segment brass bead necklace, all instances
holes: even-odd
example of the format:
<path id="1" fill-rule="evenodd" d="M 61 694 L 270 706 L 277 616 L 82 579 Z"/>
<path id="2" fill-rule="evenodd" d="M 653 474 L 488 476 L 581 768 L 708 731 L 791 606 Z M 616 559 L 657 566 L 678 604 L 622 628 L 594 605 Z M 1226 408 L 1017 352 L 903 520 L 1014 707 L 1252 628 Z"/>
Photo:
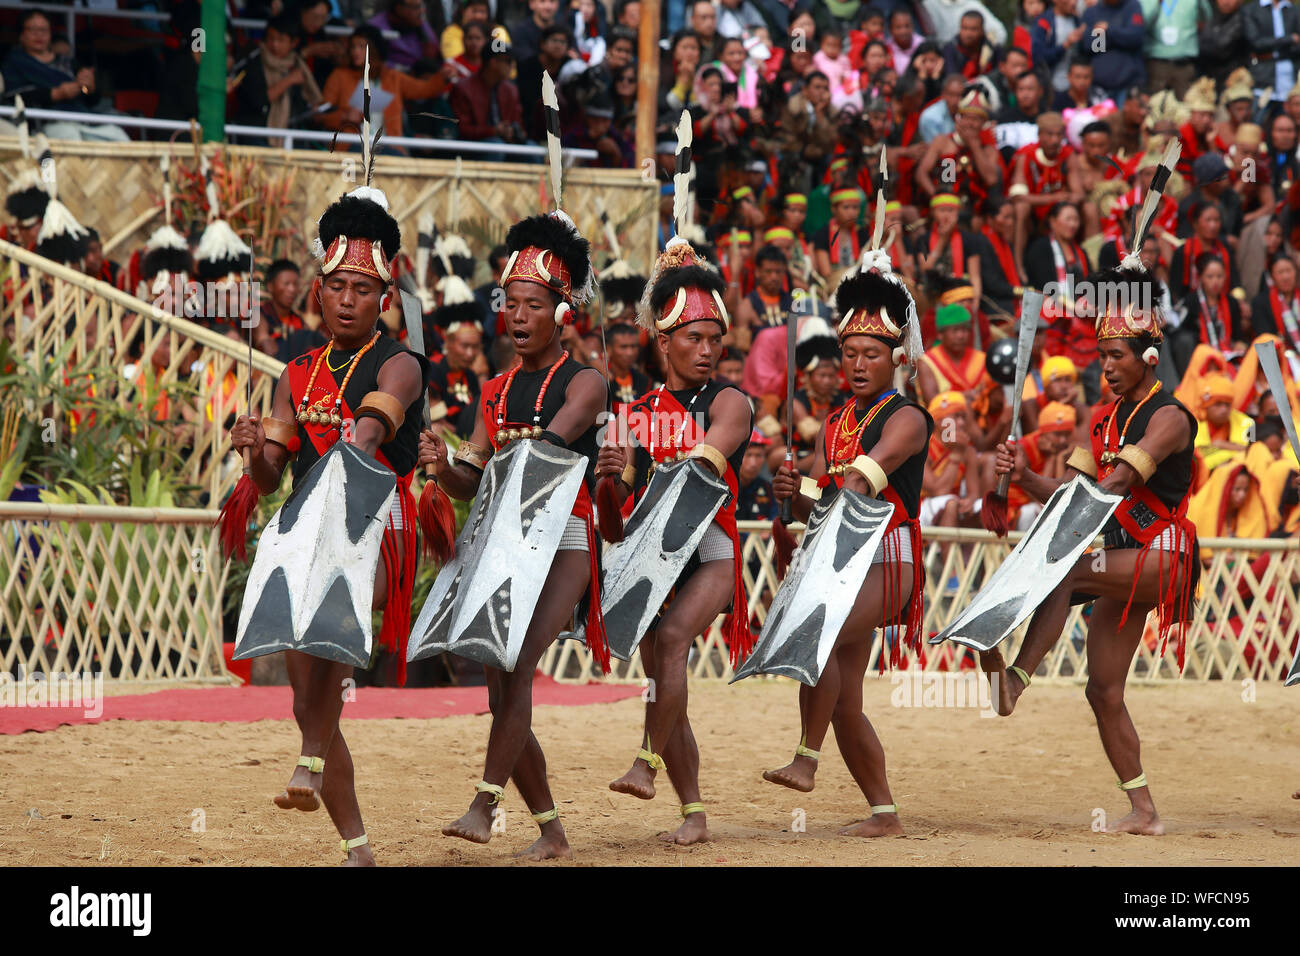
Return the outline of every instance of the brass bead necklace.
<path id="1" fill-rule="evenodd" d="M 1142 400 L 1138 402 L 1132 413 L 1128 417 L 1120 433 L 1118 445 L 1114 451 L 1109 450 L 1115 420 L 1118 416 L 1118 411 L 1122 396 L 1116 400 L 1115 405 L 1107 419 L 1103 437 L 1103 452 L 1101 456 L 1101 464 L 1108 464 L 1114 461 L 1118 456 L 1118 452 L 1123 448 L 1127 431 L 1133 420 L 1142 407 L 1162 388 L 1162 383 L 1157 381 Z"/>
<path id="2" fill-rule="evenodd" d="M 497 432 L 495 436 L 495 443 L 498 448 L 509 441 L 521 438 L 539 438 L 543 431 L 540 422 L 542 405 L 553 376 L 569 357 L 569 353 L 566 349 L 550 368 L 543 382 L 535 403 L 532 428 L 514 429 L 504 429 L 509 393 L 515 377 L 522 367 L 522 362 L 514 367 L 507 376 L 499 400 L 496 416 Z"/>
<path id="3" fill-rule="evenodd" d="M 853 414 L 856 407 L 856 399 L 845 411 L 839 420 L 837 429 L 833 430 L 831 434 L 832 445 L 830 458 L 831 463 L 827 469 L 827 475 L 837 476 L 845 471 L 848 461 L 840 463 L 839 458 L 842 447 L 847 447 L 851 450 L 854 442 L 860 441 L 860 437 L 865 428 L 877 415 L 882 408 L 898 393 L 891 388 L 882 396 L 864 416 L 862 420 L 851 427 L 846 427 L 846 423 Z M 842 437 L 848 445 L 841 446 Z"/>
<path id="4" fill-rule="evenodd" d="M 379 335 L 377 331 L 369 342 L 361 348 L 351 360 L 348 369 L 335 397 L 333 409 L 329 412 L 317 411 L 309 408 L 309 400 L 318 375 L 322 366 L 326 366 L 334 344 L 333 338 L 314 364 L 296 415 L 297 421 L 303 424 L 330 425 L 337 428 L 342 426 L 341 408 L 345 390 L 361 359 L 378 341 Z M 342 369 L 335 369 L 330 366 L 332 372 Z"/>

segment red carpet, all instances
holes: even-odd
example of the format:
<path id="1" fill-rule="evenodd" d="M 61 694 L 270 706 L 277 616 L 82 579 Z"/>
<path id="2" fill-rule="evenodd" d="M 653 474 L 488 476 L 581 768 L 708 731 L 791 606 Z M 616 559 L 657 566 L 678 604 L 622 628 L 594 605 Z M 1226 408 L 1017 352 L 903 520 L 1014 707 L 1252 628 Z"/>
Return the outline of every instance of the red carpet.
<path id="1" fill-rule="evenodd" d="M 87 716 L 83 707 L 0 707 L 0 735 L 52 730 L 63 724 L 96 723 L 105 720 L 138 720 L 224 722 L 248 722 L 292 719 L 292 695 L 290 687 L 244 687 L 178 689 L 103 698 L 100 716 Z M 488 712 L 487 687 L 398 689 L 361 687 L 356 690 L 356 699 L 344 705 L 343 719 L 426 719 Z M 560 684 L 540 674 L 534 681 L 533 703 L 538 706 L 568 706 L 614 702 L 640 695 L 641 687 L 634 685 L 586 684 Z"/>

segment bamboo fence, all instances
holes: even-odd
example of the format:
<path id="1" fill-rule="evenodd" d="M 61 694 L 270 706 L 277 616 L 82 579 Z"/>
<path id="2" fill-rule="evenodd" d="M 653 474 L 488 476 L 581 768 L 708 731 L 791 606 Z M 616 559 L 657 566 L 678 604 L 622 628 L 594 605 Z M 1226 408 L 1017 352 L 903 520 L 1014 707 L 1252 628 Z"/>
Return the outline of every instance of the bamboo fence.
<path id="1" fill-rule="evenodd" d="M 457 159 L 439 160 L 386 156 L 377 157 L 373 182 L 389 196 L 390 210 L 400 223 L 405 251 L 414 252 L 418 214 L 430 211 L 440 232 L 466 232 L 475 256 L 486 258 L 489 234 L 498 241 L 515 221 L 549 208 L 544 164 L 506 164 Z M 195 147 L 187 142 L 55 143 L 59 197 L 83 225 L 96 227 L 114 258 L 124 261 L 161 222 L 163 177 L 158 160 L 165 154 L 195 167 Z M 280 231 L 290 238 L 271 249 L 262 245 L 259 237 L 251 237 L 258 256 L 283 256 L 310 267 L 308 245 L 316 234 L 315 223 L 325 206 L 359 184 L 361 154 L 206 144 L 201 147 L 210 158 L 220 156 L 226 163 L 256 169 L 267 184 L 287 185 L 288 193 Z M 658 183 L 639 171 L 572 168 L 564 172 L 564 208 L 597 250 L 606 246 L 597 203 L 603 201 L 613 224 L 625 224 L 620 240 L 623 253 L 633 268 L 647 275 L 657 252 Z M 0 137 L 0 153 L 9 156 L 0 166 L 0 183 L 7 183 L 30 162 L 19 155 L 16 137 Z"/>
<path id="2" fill-rule="evenodd" d="M 34 674 L 99 674 L 112 681 L 191 681 L 234 682 L 225 669 L 221 644 L 221 610 L 226 571 L 218 549 L 214 511 L 0 502 L 0 671 L 21 679 Z"/>
<path id="3" fill-rule="evenodd" d="M 181 481 L 205 490 L 208 502 L 221 502 L 241 475 L 238 457 L 231 452 L 226 427 L 228 417 L 245 411 L 250 356 L 246 345 L 171 314 L 99 281 L 0 239 L 0 283 L 8 291 L 0 308 L 0 323 L 14 319 L 15 351 L 33 357 L 56 356 L 70 340 L 73 344 L 71 361 L 121 369 L 134 336 L 143 335 L 142 354 L 148 356 L 163 346 L 170 356 L 158 379 L 187 383 L 195 392 L 188 400 L 194 409 L 193 439 L 182 452 Z M 284 364 L 262 353 L 253 352 L 253 408 L 268 411 L 273 388 Z M 122 401 L 144 401 L 134 383 L 123 380 Z"/>
<path id="4" fill-rule="evenodd" d="M 1300 539 L 1239 540 L 1205 538 L 1199 543 L 1213 555 L 1201 578 L 1201 599 L 1194 619 L 1188 627 L 1185 668 L 1179 673 L 1172 637 L 1164 653 L 1150 633 L 1142 640 L 1129 672 L 1130 683 L 1164 683 L 1185 680 L 1284 680 L 1297 649 L 1300 621 L 1297 585 L 1300 580 Z M 927 638 L 937 633 L 961 611 L 1014 547 L 1018 533 L 1001 540 L 979 529 L 924 529 L 926 565 L 941 571 L 926 575 L 923 631 Z M 739 522 L 749 614 L 761 622 L 778 584 L 768 522 Z M 636 683 L 646 676 L 636 655 L 631 662 L 612 661 L 612 673 L 603 676 L 581 643 L 568 639 L 552 645 L 539 663 L 539 670 L 559 681 L 584 682 L 595 680 Z M 1071 609 L 1063 635 L 1040 665 L 1035 677 L 1080 682 L 1087 680 L 1085 645 L 1087 621 L 1083 605 Z M 720 616 L 695 642 L 689 658 L 690 675 L 696 679 L 729 680 L 732 674 Z M 931 672 L 977 668 L 975 652 L 950 642 L 939 646 L 926 645 L 905 666 Z M 875 631 L 870 661 L 874 668 L 889 651 L 882 630 Z M 1028 625 L 1013 633 L 1002 647 L 1004 658 L 1012 660 Z M 1273 557 L 1258 577 L 1252 569 L 1251 558 L 1266 550 Z M 941 544 L 951 543 L 941 560 Z"/>

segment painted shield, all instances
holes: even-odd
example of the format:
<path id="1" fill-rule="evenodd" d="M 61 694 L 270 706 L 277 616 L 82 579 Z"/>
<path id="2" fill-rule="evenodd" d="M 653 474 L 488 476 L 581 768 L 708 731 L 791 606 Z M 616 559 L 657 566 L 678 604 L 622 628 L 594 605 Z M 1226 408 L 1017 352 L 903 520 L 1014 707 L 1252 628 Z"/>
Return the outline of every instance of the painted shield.
<path id="1" fill-rule="evenodd" d="M 1285 681 L 1284 686 L 1291 686 L 1300 684 L 1300 653 L 1297 653 L 1297 656 Z"/>
<path id="2" fill-rule="evenodd" d="M 1030 616 L 1071 570 L 1122 501 L 1122 497 L 1105 493 L 1088 477 L 1079 475 L 1053 492 L 1029 530 L 963 611 L 929 643 L 936 644 L 948 640 L 982 651 L 992 649 Z"/>
<path id="3" fill-rule="evenodd" d="M 605 551 L 602 611 L 611 654 L 621 660 L 629 660 L 702 539 L 714 517 L 730 496 L 729 487 L 696 460 L 687 459 L 658 468 L 625 526 L 625 539 Z"/>
<path id="4" fill-rule="evenodd" d="M 291 648 L 323 659 L 365 667 L 370 663 L 372 644 L 371 618 L 374 583 L 382 536 L 395 498 L 396 477 L 393 471 L 348 443 L 338 442 L 314 465 L 263 530 L 247 580 L 240 615 L 234 659 L 245 659 Z"/>
<path id="5" fill-rule="evenodd" d="M 471 514 L 456 542 L 456 557 L 441 569 L 414 625 L 408 645 L 408 662 L 447 652 L 506 671 L 513 671 L 536 605 L 581 486 L 587 463 L 585 456 L 547 442 L 527 439 L 514 441 L 493 456 L 484 473 Z"/>
<path id="6" fill-rule="evenodd" d="M 843 489 L 831 499 L 816 502 L 804 536 L 770 608 L 754 652 L 735 672 L 731 683 L 755 674 L 772 674 L 790 677 L 810 686 L 815 686 L 869 571 L 894 509 L 894 504 Z"/>

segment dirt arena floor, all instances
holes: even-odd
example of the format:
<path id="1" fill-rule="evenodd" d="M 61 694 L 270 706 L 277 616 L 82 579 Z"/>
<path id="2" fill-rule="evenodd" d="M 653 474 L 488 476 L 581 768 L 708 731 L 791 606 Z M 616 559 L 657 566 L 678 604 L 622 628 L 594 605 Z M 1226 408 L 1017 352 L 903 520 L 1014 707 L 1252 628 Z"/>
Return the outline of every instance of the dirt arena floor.
<path id="1" fill-rule="evenodd" d="M 511 856 L 532 843 L 536 830 L 513 787 L 507 789 L 505 831 L 483 847 L 440 836 L 440 827 L 463 812 L 481 772 L 489 718 L 344 721 L 358 770 L 360 800 L 379 863 L 395 865 L 992 865 L 1025 864 L 1081 866 L 1293 864 L 1300 860 L 1300 769 L 1300 690 L 1262 683 L 1249 703 L 1240 685 L 1217 683 L 1131 689 L 1129 705 L 1144 743 L 1144 765 L 1168 833 L 1160 839 L 1094 832 L 1103 814 L 1117 820 L 1128 807 L 1104 758 L 1081 686 L 1034 684 L 1011 719 L 982 718 L 977 709 L 894 707 L 888 678 L 867 681 L 866 707 L 884 742 L 906 836 L 873 841 L 836 836 L 837 829 L 866 815 L 865 803 L 828 738 L 814 793 L 800 794 L 764 782 L 759 772 L 786 763 L 798 738 L 796 691 L 791 683 L 748 681 L 736 686 L 692 685 L 692 719 L 702 753 L 702 786 L 714 842 L 691 848 L 667 847 L 655 834 L 676 825 L 678 804 L 665 778 L 653 803 L 607 791 L 606 784 L 626 770 L 638 746 L 643 706 L 636 698 L 615 704 L 537 709 L 534 727 L 549 757 L 551 780 L 575 855 L 570 863 L 519 864 Z M 341 855 L 328 815 L 276 810 L 270 800 L 288 778 L 299 743 L 294 726 L 289 720 L 243 724 L 114 721 L 0 738 L 0 865 L 337 865 Z"/>

